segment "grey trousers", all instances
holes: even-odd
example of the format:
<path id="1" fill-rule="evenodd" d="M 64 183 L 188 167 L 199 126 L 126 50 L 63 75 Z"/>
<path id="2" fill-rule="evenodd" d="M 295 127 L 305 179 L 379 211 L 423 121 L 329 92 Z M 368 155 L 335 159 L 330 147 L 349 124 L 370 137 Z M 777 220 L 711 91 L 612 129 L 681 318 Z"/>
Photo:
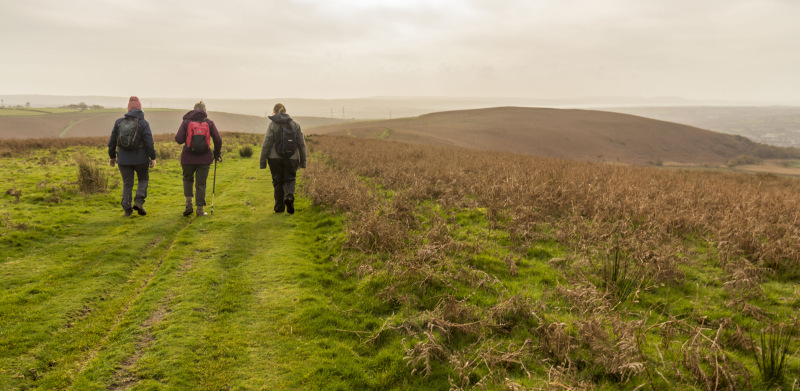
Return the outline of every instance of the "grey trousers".
<path id="1" fill-rule="evenodd" d="M 183 179 L 184 197 L 193 197 L 193 188 L 196 188 L 196 206 L 206 206 L 206 201 L 205 200 L 207 179 L 210 169 L 210 164 L 182 164 L 183 174 Z"/>
<path id="2" fill-rule="evenodd" d="M 147 190 L 149 182 L 149 164 L 143 164 L 139 165 L 118 165 L 122 178 L 123 185 L 122 192 L 122 198 L 121 205 L 126 212 L 132 210 L 132 202 L 131 204 L 134 179 L 134 173 L 138 180 L 138 182 L 134 202 L 140 204 L 144 204 L 147 194 Z"/>

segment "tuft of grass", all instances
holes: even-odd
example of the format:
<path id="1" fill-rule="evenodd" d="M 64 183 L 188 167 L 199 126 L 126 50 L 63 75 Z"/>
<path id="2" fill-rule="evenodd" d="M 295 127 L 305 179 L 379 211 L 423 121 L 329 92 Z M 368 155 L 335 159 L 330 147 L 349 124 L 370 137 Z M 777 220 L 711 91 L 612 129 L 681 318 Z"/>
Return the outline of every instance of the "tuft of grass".
<path id="1" fill-rule="evenodd" d="M 108 186 L 108 178 L 104 172 L 97 165 L 82 157 L 78 159 L 78 181 L 77 181 L 80 191 L 86 194 L 91 194 L 105 192 Z"/>
<path id="2" fill-rule="evenodd" d="M 157 156 L 158 160 L 162 161 L 170 159 L 172 159 L 174 155 L 173 153 L 173 149 L 167 146 L 166 146 L 161 145 L 157 150 Z"/>
<path id="3" fill-rule="evenodd" d="M 599 272 L 607 289 L 620 303 L 626 301 L 629 296 L 639 290 L 648 283 L 648 272 L 645 266 L 641 263 L 623 253 L 619 248 L 615 248 L 610 256 L 602 258 Z"/>
<path id="4" fill-rule="evenodd" d="M 771 328 L 771 330 L 764 330 L 760 331 L 759 346 L 753 346 L 753 354 L 763 381 L 770 386 L 778 383 L 783 380 L 785 371 L 786 359 L 790 354 L 790 348 L 796 328 L 783 325 L 779 325 Z"/>
<path id="5" fill-rule="evenodd" d="M 253 149 L 249 145 L 243 147 L 238 150 L 239 156 L 243 158 L 248 158 L 252 157 L 253 153 Z"/>

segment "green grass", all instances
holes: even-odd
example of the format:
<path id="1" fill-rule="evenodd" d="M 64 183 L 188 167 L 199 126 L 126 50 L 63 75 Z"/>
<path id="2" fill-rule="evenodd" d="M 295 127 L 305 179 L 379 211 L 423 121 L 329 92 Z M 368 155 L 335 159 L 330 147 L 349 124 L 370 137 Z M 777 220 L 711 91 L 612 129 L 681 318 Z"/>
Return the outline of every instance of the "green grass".
<path id="1" fill-rule="evenodd" d="M 22 191 L 19 201 L 1 189 L 0 214 L 3 220 L 0 242 L 0 368 L 0 389 L 74 390 L 363 389 L 420 389 L 429 379 L 409 378 L 399 339 L 366 344 L 370 331 L 379 327 L 383 320 L 358 308 L 364 300 L 349 294 L 357 289 L 355 280 L 342 279 L 333 262 L 342 239 L 342 218 L 313 207 L 300 195 L 295 216 L 271 212 L 272 193 L 268 170 L 258 170 L 256 161 L 231 156 L 217 167 L 214 214 L 208 218 L 184 217 L 180 166 L 176 160 L 163 160 L 151 173 L 146 216 L 122 217 L 117 169 L 103 167 L 112 179 L 108 194 L 86 196 L 76 191 L 77 166 L 71 162 L 76 149 L 57 152 L 41 151 L 24 158 L 0 159 L 0 183 Z M 82 152 L 101 163 L 107 162 L 102 149 L 81 148 Z M 50 186 L 62 187 L 56 193 L 62 202 L 47 201 Z M 210 175 L 208 201 L 212 198 Z"/>

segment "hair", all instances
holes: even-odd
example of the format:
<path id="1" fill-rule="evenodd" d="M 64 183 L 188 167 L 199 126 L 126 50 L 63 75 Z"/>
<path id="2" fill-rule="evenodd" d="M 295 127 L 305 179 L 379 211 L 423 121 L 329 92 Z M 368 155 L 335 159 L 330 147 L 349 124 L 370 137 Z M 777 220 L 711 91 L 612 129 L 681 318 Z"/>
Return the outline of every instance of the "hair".
<path id="1" fill-rule="evenodd" d="M 273 111 L 273 115 L 275 115 L 281 113 L 286 113 L 286 108 L 282 103 L 278 103 L 274 106 Z"/>
<path id="2" fill-rule="evenodd" d="M 202 100 L 194 105 L 194 110 L 199 110 L 205 113 L 206 111 L 206 106 L 204 102 Z"/>

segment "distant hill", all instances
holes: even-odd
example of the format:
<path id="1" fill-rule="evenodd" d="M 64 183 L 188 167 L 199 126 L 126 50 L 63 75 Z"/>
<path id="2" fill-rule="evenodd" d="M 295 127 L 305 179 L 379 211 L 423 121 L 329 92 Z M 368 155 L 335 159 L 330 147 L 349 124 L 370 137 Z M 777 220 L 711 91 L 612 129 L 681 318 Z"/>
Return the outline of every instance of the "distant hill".
<path id="1" fill-rule="evenodd" d="M 0 139 L 20 138 L 76 137 L 106 136 L 110 134 L 115 120 L 125 114 L 123 110 L 88 110 L 80 112 L 45 114 L 34 112 L 29 115 L 23 115 L 5 116 L 0 114 Z M 262 117 L 211 111 L 208 115 L 215 123 L 220 131 L 254 133 L 264 133 L 266 129 L 266 119 Z M 154 134 L 174 133 L 178 129 L 186 110 L 174 110 L 154 109 L 145 111 L 145 117 L 150 124 Z M 296 121 L 305 129 L 333 123 L 340 123 L 344 121 L 329 118 L 307 117 L 295 117 Z"/>
<path id="2" fill-rule="evenodd" d="M 291 115 L 321 117 L 353 120 L 399 118 L 453 110 L 463 110 L 502 106 L 531 107 L 588 108 L 604 107 L 672 105 L 729 105 L 733 103 L 692 101 L 676 97 L 605 97 L 601 96 L 565 99 L 545 98 L 422 96 L 382 96 L 371 97 L 336 99 L 320 99 L 277 97 L 266 99 L 220 99 L 209 97 L 202 98 L 210 110 L 249 115 L 262 116 L 278 102 L 284 103 Z M 83 102 L 89 105 L 99 105 L 109 108 L 125 108 L 129 97 L 98 96 L 23 95 L 0 95 L 7 107 L 31 104 L 32 108 L 55 107 Z M 190 109 L 200 98 L 166 98 L 139 96 L 145 109 L 161 108 L 176 109 Z"/>
<path id="3" fill-rule="evenodd" d="M 732 158 L 743 154 L 763 155 L 767 152 L 773 153 L 780 148 L 755 143 L 744 137 L 718 133 L 690 126 L 624 114 L 589 110 L 504 107 L 498 108 L 442 112 L 401 119 L 358 122 L 320 127 L 309 133 L 344 135 L 367 138 L 377 138 L 437 145 L 445 145 L 580 160 L 599 160 L 637 164 L 645 164 L 656 161 L 695 164 L 723 164 Z"/>

